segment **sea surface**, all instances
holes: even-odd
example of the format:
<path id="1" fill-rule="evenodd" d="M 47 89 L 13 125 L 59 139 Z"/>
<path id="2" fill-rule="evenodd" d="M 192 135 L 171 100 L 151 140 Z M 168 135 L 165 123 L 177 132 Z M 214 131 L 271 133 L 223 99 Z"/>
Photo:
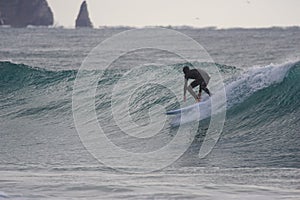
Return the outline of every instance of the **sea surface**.
<path id="1" fill-rule="evenodd" d="M 243 29 L 200 29 L 185 27 L 174 29 L 163 29 L 150 28 L 142 31 L 121 27 L 98 29 L 27 28 L 23 29 L 5 28 L 1 27 L 0 35 L 0 199 L 200 199 L 238 199 L 251 200 L 280 199 L 293 200 L 300 199 L 300 27 L 285 28 Z M 200 118 L 191 113 L 183 115 L 166 116 L 165 111 L 191 105 L 195 102 L 188 94 L 188 101 L 183 103 L 183 75 L 181 71 L 185 65 L 206 70 L 212 77 L 209 87 L 213 94 L 212 99 L 203 93 L 203 100 L 208 105 L 200 109 Z M 225 106 L 224 119 L 216 119 L 222 126 L 207 155 L 200 157 L 199 152 L 215 122 L 213 117 L 213 101 L 219 102 L 223 97 L 226 101 L 218 105 Z M 195 57 L 200 51 L 206 53 L 203 60 Z M 201 45 L 199 50 L 189 42 Z M 218 106 L 216 116 L 221 115 Z M 128 48 L 138 44 L 136 49 Z M 186 60 L 182 55 L 192 58 Z M 172 50 L 163 49 L 164 45 Z M 171 148 L 163 152 L 166 146 Z"/>

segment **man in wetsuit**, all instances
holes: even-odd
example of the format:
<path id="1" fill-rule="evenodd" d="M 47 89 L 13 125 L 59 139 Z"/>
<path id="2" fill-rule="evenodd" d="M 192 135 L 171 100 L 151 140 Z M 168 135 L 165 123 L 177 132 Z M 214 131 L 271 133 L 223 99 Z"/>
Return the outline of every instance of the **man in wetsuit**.
<path id="1" fill-rule="evenodd" d="M 184 86 L 184 101 L 186 101 L 186 90 L 188 90 L 190 94 L 194 97 L 197 102 L 200 102 L 201 100 L 201 93 L 203 89 L 210 97 L 211 95 L 211 94 L 207 87 L 207 85 L 210 79 L 210 77 L 206 71 L 199 69 L 189 69 L 188 65 L 183 68 L 184 75 L 185 73 L 184 78 L 185 81 Z M 194 88 L 199 85 L 199 93 L 197 96 L 193 89 Z M 188 86 L 187 87 L 188 81 L 188 79 L 194 79 L 194 81 Z"/>

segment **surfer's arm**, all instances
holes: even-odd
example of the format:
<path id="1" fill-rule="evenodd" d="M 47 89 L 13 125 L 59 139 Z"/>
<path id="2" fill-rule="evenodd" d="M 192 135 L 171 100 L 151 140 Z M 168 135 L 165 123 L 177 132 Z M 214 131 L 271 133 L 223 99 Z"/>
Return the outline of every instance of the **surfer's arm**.
<path id="1" fill-rule="evenodd" d="M 185 77 L 184 79 L 184 97 L 186 97 L 187 85 L 188 81 Z"/>

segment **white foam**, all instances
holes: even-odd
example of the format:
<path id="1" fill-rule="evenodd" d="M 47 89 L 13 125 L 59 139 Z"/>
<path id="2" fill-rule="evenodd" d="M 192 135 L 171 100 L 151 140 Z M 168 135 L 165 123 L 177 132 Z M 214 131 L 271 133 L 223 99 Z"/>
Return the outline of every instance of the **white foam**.
<path id="1" fill-rule="evenodd" d="M 8 195 L 7 195 L 3 192 L 0 191 L 0 199 L 8 198 Z"/>
<path id="2" fill-rule="evenodd" d="M 242 102 L 254 93 L 260 90 L 268 87 L 274 84 L 282 82 L 284 78 L 289 70 L 296 62 L 288 62 L 290 63 L 278 64 L 279 65 L 272 64 L 262 67 L 255 66 L 244 71 L 240 76 L 236 77 L 230 82 L 225 86 L 226 90 L 227 101 L 228 109 L 234 105 Z"/>

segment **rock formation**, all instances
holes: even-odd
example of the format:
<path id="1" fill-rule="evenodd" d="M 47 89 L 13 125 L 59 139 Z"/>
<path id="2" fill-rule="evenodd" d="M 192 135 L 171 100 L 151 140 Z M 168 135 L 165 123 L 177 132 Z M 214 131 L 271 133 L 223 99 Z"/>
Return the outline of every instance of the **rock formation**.
<path id="1" fill-rule="evenodd" d="M 4 25 L 4 20 L 3 20 L 1 12 L 0 13 L 0 25 Z"/>
<path id="2" fill-rule="evenodd" d="M 46 26 L 53 25 L 53 14 L 46 0 L 0 0 L 0 24 L 1 22 L 5 25 L 10 25 L 13 27 L 25 27 L 29 25 L 42 26 Z"/>
<path id="3" fill-rule="evenodd" d="M 79 13 L 76 20 L 76 28 L 83 27 L 93 28 L 93 26 L 90 20 L 86 1 L 83 1 L 83 3 L 81 5 Z"/>

